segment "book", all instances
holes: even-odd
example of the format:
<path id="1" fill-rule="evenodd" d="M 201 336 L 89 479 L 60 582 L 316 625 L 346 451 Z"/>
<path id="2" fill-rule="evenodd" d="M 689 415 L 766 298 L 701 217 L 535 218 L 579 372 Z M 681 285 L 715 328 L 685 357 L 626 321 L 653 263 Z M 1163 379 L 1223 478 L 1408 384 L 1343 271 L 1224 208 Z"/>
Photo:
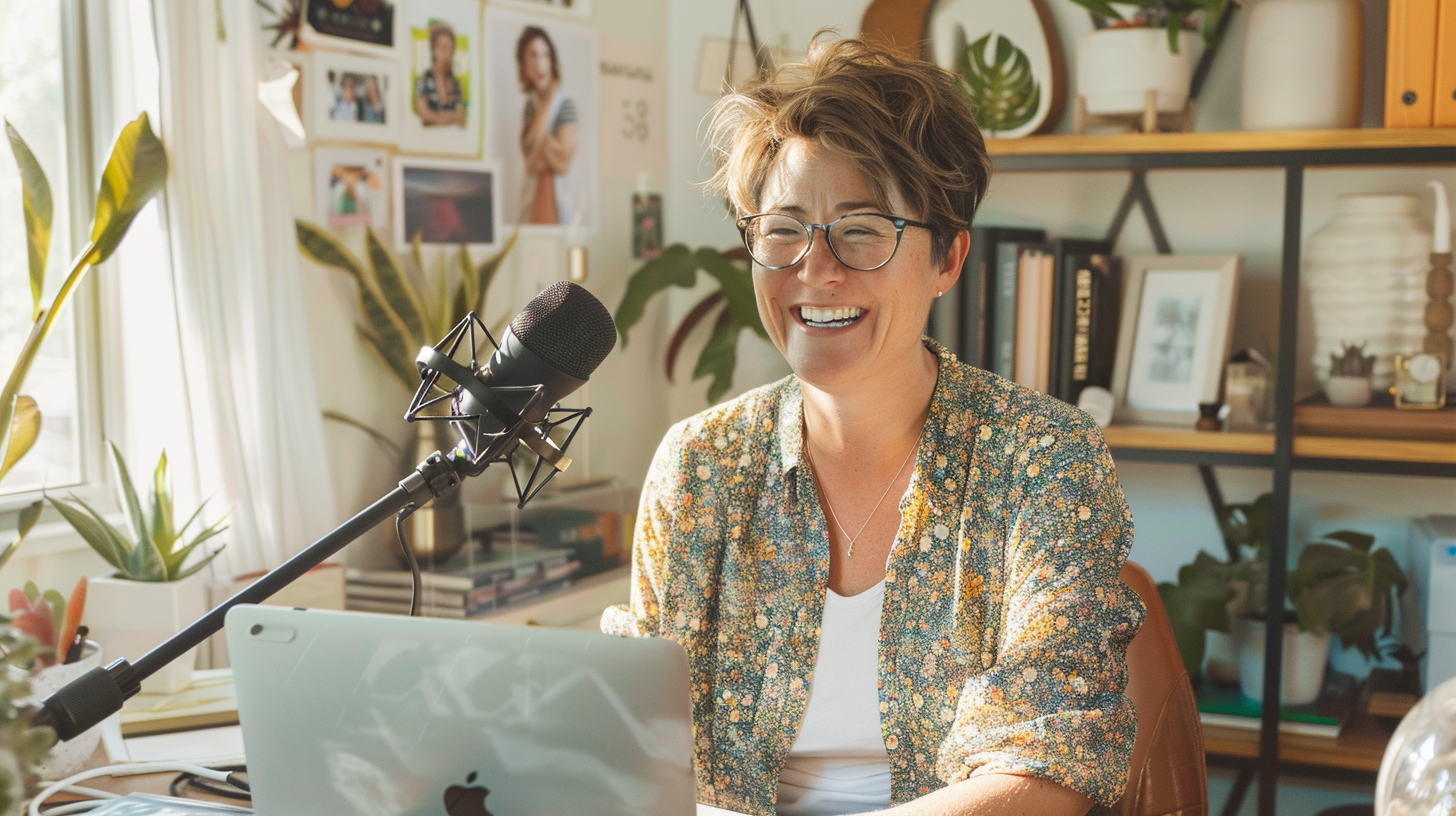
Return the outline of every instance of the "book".
<path id="1" fill-rule="evenodd" d="M 1037 378 L 1038 329 L 1042 259 L 1045 253 L 1040 245 L 1023 245 L 1019 257 L 1017 275 L 1014 381 L 1021 385 L 1035 389 Z"/>
<path id="2" fill-rule="evenodd" d="M 1438 0 L 1433 99 L 1433 126 L 1445 128 L 1456 127 L 1456 0 Z"/>
<path id="3" fill-rule="evenodd" d="M 434 589 L 465 592 L 475 588 L 539 571 L 544 566 L 560 564 L 571 560 L 575 551 L 567 548 L 542 548 L 514 547 L 484 554 L 474 553 L 457 558 L 435 570 L 421 572 L 422 586 Z M 348 585 L 366 584 L 409 587 L 413 584 L 410 570 L 367 570 L 352 568 L 347 571 Z"/>
<path id="4" fill-rule="evenodd" d="M 1386 81 L 1384 107 L 1384 126 L 1388 128 L 1413 128 L 1432 127 L 1434 120 L 1434 97 L 1437 54 L 1438 0 L 1389 0 L 1388 13 Z"/>
<path id="5" fill-rule="evenodd" d="M 956 354 L 968 363 L 1010 379 L 1014 378 L 1017 275 L 1021 244 L 1041 244 L 1046 238 L 1045 231 L 1037 229 L 989 226 L 972 228 L 970 250 L 962 271 L 960 305 L 960 346 Z"/>
<path id="6" fill-rule="evenodd" d="M 1111 245 L 1108 241 L 1062 238 L 1053 242 L 1052 249 L 1055 265 L 1052 347 L 1050 353 L 1050 395 L 1075 405 L 1082 389 L 1088 385 L 1110 386 L 1116 341 L 1116 326 L 1120 313 L 1120 302 Z"/>
<path id="7" fill-rule="evenodd" d="M 461 618 L 485 612 L 513 602 L 522 597 L 532 597 L 550 589 L 567 585 L 581 568 L 580 561 L 568 560 L 557 563 L 533 565 L 519 574 L 463 591 L 424 589 L 417 608 L 422 616 Z M 409 614 L 411 587 L 378 586 L 363 584 L 351 584 L 348 599 L 348 608 L 352 610 L 400 614 Z"/>
<path id="8" fill-rule="evenodd" d="M 1337 738 L 1343 723 L 1353 712 L 1358 694 L 1357 681 L 1350 675 L 1328 670 L 1319 697 L 1314 703 L 1299 706 L 1287 705 L 1282 707 L 1280 714 L 1280 732 Z M 1220 686 L 1205 678 L 1198 688 L 1197 701 L 1201 721 L 1205 724 L 1258 730 L 1261 726 L 1262 705 L 1260 701 L 1243 696 L 1239 688 Z"/>
<path id="9" fill-rule="evenodd" d="M 195 669 L 190 687 L 174 693 L 138 693 L 124 702 L 118 715 L 121 735 L 127 737 L 237 724 L 239 722 L 232 669 Z"/>

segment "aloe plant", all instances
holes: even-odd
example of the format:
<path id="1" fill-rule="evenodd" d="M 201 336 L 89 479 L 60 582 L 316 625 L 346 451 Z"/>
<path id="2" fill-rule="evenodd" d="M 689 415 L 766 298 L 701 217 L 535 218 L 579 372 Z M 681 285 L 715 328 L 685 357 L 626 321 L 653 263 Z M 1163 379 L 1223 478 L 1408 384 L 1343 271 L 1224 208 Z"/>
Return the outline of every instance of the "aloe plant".
<path id="1" fill-rule="evenodd" d="M 411 392 L 420 382 L 415 360 L 421 346 L 433 345 L 471 312 L 484 312 L 487 290 L 517 238 L 515 233 L 500 250 L 476 266 L 466 246 L 461 246 L 452 268 L 457 279 L 452 287 L 450 267 L 428 280 L 418 238 L 413 242 L 411 254 L 419 286 L 372 227 L 366 230 L 366 252 L 370 263 L 361 263 L 339 240 L 322 228 L 301 220 L 295 222 L 300 250 L 313 261 L 347 272 L 356 282 L 360 323 L 356 325 L 357 333 L 376 359 Z"/>
<path id="2" fill-rule="evenodd" d="M 102 175 L 89 240 L 73 261 L 69 274 L 48 306 L 42 306 L 51 234 L 53 201 L 46 175 L 19 133 L 6 121 L 6 130 L 21 176 L 33 325 L 0 395 L 0 480 L 32 449 L 41 431 L 42 413 L 34 399 L 20 392 L 37 354 L 66 302 L 89 270 L 109 258 L 121 242 L 139 211 L 161 191 L 168 170 L 165 150 L 153 132 L 145 113 L 121 129 Z M 42 504 L 39 500 L 22 511 L 18 536 L 0 552 L 0 567 L 4 566 L 39 517 Z"/>
<path id="3" fill-rule="evenodd" d="M 693 328 L 716 313 L 712 333 L 699 354 L 693 373 L 694 380 L 712 375 L 706 397 L 714 403 L 732 387 L 733 373 L 736 367 L 736 343 L 741 330 L 747 329 L 767 340 L 767 335 L 758 313 L 750 268 L 737 262 L 746 261 L 746 250 L 737 249 L 724 253 L 712 248 L 691 249 L 682 243 L 665 248 L 660 256 L 647 262 L 630 276 L 624 296 L 617 308 L 615 319 L 625 349 L 630 328 L 641 319 L 647 302 L 658 293 L 672 286 L 691 288 L 696 284 L 698 270 L 702 270 L 717 280 L 719 288 L 702 299 L 684 318 L 676 329 L 667 349 L 665 364 L 667 378 L 671 383 L 676 360 Z"/>
<path id="4" fill-rule="evenodd" d="M 1217 44 L 1219 23 L 1230 5 L 1239 6 L 1239 0 L 1071 0 L 1094 14 L 1116 20 L 1126 20 L 1115 6 L 1129 6 L 1136 7 L 1146 25 L 1166 28 L 1171 53 L 1179 53 L 1178 36 L 1185 28 L 1186 21 L 1202 11 L 1201 32 L 1207 46 L 1212 47 Z"/>
<path id="5" fill-rule="evenodd" d="M 988 61 L 987 56 L 992 32 L 960 49 L 955 59 L 957 87 L 972 109 L 980 126 L 992 134 L 1012 131 L 1032 121 L 1040 105 L 1041 89 L 1033 73 L 1028 56 L 1006 36 L 997 34 L 993 58 Z"/>
<path id="6" fill-rule="evenodd" d="M 184 545 L 179 546 L 187 530 L 198 518 L 206 504 L 201 504 L 181 527 L 175 527 L 171 483 L 164 451 L 153 473 L 153 480 L 145 508 L 140 501 L 124 458 L 113 442 L 110 446 L 118 501 L 126 510 L 127 531 L 119 530 L 88 504 L 73 495 L 70 502 L 47 497 L 52 505 L 103 559 L 113 566 L 120 577 L 136 581 L 163 582 L 182 580 L 202 569 L 222 551 L 220 547 L 188 566 L 187 560 L 205 542 L 227 529 L 222 525 L 227 515 L 202 530 Z"/>

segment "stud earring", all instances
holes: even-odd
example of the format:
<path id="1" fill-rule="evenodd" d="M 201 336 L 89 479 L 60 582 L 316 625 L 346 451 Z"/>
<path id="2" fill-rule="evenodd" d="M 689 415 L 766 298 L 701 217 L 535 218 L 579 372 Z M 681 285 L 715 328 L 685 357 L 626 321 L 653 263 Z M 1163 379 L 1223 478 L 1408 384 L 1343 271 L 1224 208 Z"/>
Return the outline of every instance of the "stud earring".
<path id="1" fill-rule="evenodd" d="M 935 296 L 937 299 L 941 297 L 943 293 L 942 291 L 938 290 Z"/>

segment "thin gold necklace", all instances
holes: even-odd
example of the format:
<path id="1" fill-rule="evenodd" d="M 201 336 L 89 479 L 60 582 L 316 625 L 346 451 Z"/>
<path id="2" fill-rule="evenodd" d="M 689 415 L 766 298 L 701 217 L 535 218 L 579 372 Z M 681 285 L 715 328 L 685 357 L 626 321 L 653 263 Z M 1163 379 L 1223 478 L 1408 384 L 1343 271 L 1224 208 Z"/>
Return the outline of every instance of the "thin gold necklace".
<path id="1" fill-rule="evenodd" d="M 842 535 L 848 539 L 847 558 L 852 558 L 855 542 L 860 537 L 898 479 L 903 470 L 919 447 L 919 436 L 912 447 L 864 523 L 854 536 L 850 537 L 844 527 L 839 521 L 826 492 L 823 494 L 825 507 L 829 509 L 830 515 L 835 524 L 840 530 Z M 813 461 L 811 446 L 806 438 L 803 446 L 811 468 L 817 475 L 817 467 Z"/>

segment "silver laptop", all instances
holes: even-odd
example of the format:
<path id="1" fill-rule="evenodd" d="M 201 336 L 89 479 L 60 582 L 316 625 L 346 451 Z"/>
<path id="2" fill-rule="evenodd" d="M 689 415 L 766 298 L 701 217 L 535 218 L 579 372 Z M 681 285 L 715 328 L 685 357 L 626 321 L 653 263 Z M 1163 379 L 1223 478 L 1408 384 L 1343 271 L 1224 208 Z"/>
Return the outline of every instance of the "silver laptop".
<path id="1" fill-rule="evenodd" d="M 358 814 L 362 816 L 540 816 L 568 814 L 619 814 L 637 816 L 689 816 L 694 810 L 689 682 L 685 654 L 677 644 L 659 639 L 627 639 L 593 633 L 423 618 L 243 605 L 230 610 L 225 621 L 254 805 L 259 816 Z"/>

